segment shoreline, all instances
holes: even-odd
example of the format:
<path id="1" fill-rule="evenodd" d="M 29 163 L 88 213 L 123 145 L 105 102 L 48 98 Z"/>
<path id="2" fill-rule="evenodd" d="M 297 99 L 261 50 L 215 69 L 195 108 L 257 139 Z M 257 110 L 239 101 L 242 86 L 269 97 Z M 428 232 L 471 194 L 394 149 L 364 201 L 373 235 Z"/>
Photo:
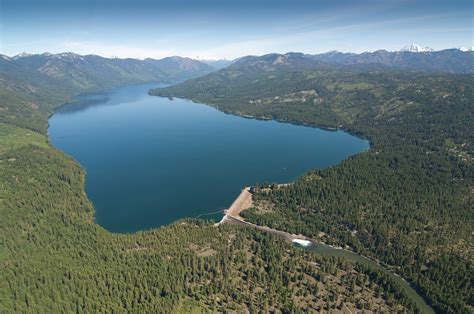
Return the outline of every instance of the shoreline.
<path id="1" fill-rule="evenodd" d="M 151 96 L 169 98 L 174 98 L 192 102 L 194 103 L 206 105 L 226 114 L 247 119 L 257 120 L 264 121 L 273 121 L 281 123 L 285 123 L 300 126 L 310 127 L 333 132 L 342 131 L 359 138 L 368 142 L 369 146 L 367 150 L 361 152 L 361 153 L 366 152 L 372 150 L 374 145 L 372 141 L 367 134 L 364 134 L 342 125 L 336 126 L 314 124 L 299 122 L 292 120 L 288 120 L 270 117 L 262 117 L 246 114 L 240 112 L 229 110 L 222 109 L 219 105 L 210 103 L 196 99 L 190 98 L 186 98 L 174 96 L 166 96 L 158 94 L 150 94 L 151 90 L 147 93 Z"/>

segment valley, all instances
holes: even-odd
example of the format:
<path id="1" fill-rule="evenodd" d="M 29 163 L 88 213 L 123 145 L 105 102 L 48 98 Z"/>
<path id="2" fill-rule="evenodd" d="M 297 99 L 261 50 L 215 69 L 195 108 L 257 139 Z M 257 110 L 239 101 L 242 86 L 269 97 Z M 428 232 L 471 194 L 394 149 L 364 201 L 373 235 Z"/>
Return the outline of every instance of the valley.
<path id="1" fill-rule="evenodd" d="M 188 312 L 195 311 L 264 311 L 287 312 L 316 311 L 387 311 L 427 312 L 424 308 L 403 289 L 403 284 L 381 269 L 367 266 L 363 261 L 322 250 L 306 251 L 291 246 L 276 236 L 257 229 L 225 224 L 215 228 L 212 221 L 185 218 L 156 228 L 124 234 L 110 232 L 96 223 L 97 212 L 88 196 L 86 173 L 78 162 L 52 146 L 47 137 L 48 117 L 61 105 L 79 95 L 153 81 L 153 87 L 169 83 L 167 79 L 149 76 L 149 65 L 133 72 L 107 72 L 89 56 L 57 55 L 23 56 L 21 61 L 3 58 L 0 65 L 0 180 L 1 184 L 0 259 L 0 312 L 24 312 L 38 310 L 57 312 L 91 312 L 101 310 Z M 297 171 L 287 179 L 273 179 L 277 182 L 296 181 L 286 186 L 254 185 L 252 207 L 246 199 L 241 215 L 246 221 L 290 234 L 298 234 L 332 246 L 348 247 L 355 253 L 379 261 L 413 283 L 413 287 L 435 312 L 465 312 L 471 310 L 472 252 L 470 227 L 472 223 L 472 131 L 469 118 L 472 114 L 472 74 L 458 74 L 413 72 L 376 65 L 358 66 L 324 63 L 299 55 L 273 55 L 244 58 L 221 70 L 200 75 L 179 64 L 167 71 L 166 77 L 195 78 L 176 85 L 151 90 L 150 94 L 162 96 L 169 104 L 180 104 L 195 115 L 203 108 L 204 116 L 226 113 L 350 131 L 370 140 L 371 149 L 316 169 L 313 163 Z M 105 109 L 99 104 L 115 96 L 107 92 L 81 105 L 65 106 L 53 116 L 96 113 L 98 127 L 116 114 L 132 118 L 133 110 L 120 112 L 120 104 Z M 90 115 L 87 120 L 63 121 L 63 125 L 100 137 Z M 231 120 L 246 124 L 259 123 L 323 132 L 313 128 L 227 116 Z M 101 60 L 104 64 L 139 65 L 143 61 Z M 106 158 L 112 169 L 121 169 L 120 158 Z M 186 98 L 215 107 L 219 111 L 177 98 Z M 241 187 L 254 183 L 242 182 L 233 191 L 232 200 Z M 68 139 L 80 139 L 81 133 L 71 132 Z M 282 140 L 287 132 L 275 133 L 274 139 Z M 334 135 L 355 137 L 340 131 L 327 133 Z M 142 99 L 121 95 L 131 103 Z M 95 139 L 89 134 L 84 141 Z"/>

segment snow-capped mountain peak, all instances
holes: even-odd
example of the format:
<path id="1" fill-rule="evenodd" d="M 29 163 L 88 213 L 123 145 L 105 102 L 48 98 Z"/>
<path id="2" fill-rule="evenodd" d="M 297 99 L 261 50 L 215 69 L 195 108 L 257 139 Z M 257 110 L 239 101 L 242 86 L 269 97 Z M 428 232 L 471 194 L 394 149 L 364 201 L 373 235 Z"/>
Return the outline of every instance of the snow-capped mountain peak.
<path id="1" fill-rule="evenodd" d="M 25 52 L 21 52 L 23 53 L 18 54 L 13 57 L 13 59 L 17 59 L 27 57 L 32 56 L 32 54 Z"/>
<path id="2" fill-rule="evenodd" d="M 406 46 L 399 51 L 406 52 L 433 52 L 434 50 L 434 49 L 427 47 L 422 47 L 419 45 L 415 44 L 411 44 L 411 45 Z"/>
<path id="3" fill-rule="evenodd" d="M 474 47 L 462 47 L 458 48 L 459 50 L 463 52 L 474 51 Z"/>

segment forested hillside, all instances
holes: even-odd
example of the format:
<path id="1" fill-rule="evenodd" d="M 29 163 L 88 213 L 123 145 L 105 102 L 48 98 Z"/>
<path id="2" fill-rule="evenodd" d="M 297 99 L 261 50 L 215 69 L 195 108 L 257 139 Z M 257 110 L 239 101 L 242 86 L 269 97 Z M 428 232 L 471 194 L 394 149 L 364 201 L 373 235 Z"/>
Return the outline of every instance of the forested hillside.
<path id="1" fill-rule="evenodd" d="M 305 174 L 291 186 L 258 192 L 254 195 L 259 201 L 255 209 L 242 213 L 246 218 L 259 224 L 308 236 L 330 243 L 347 246 L 364 255 L 374 257 L 398 270 L 409 279 L 439 312 L 465 313 L 473 310 L 474 292 L 472 288 L 474 252 L 473 248 L 474 204 L 473 129 L 474 75 L 427 74 L 403 71 L 381 65 L 368 65 L 334 66 L 319 60 L 315 62 L 300 54 L 273 55 L 243 58 L 225 69 L 175 86 L 149 91 L 156 95 L 187 98 L 206 103 L 233 114 L 334 128 L 346 129 L 370 139 L 372 146 L 370 151 L 351 158 L 334 167 Z"/>
<path id="2" fill-rule="evenodd" d="M 129 76 L 122 66 L 116 70 L 120 72 L 105 76 L 95 72 L 93 67 L 86 71 L 82 65 L 67 64 L 66 69 L 54 66 L 43 73 L 37 67 L 21 66 L 8 59 L 8 68 L 2 64 L 0 76 L 0 313 L 37 312 L 162 312 L 221 311 L 254 312 L 258 310 L 291 313 L 337 309 L 415 312 L 418 310 L 399 286 L 382 273 L 342 259 L 329 258 L 294 248 L 269 234 L 234 226 L 213 227 L 212 223 L 199 220 L 184 220 L 160 229 L 132 234 L 112 234 L 94 223 L 94 209 L 84 193 L 84 172 L 74 160 L 53 148 L 46 138 L 47 118 L 57 106 L 79 93 L 130 83 L 160 79 L 160 73 L 151 78 L 148 71 L 134 70 Z"/>
<path id="3" fill-rule="evenodd" d="M 170 84 L 206 74 L 213 71 L 212 67 L 199 61 L 180 57 L 165 58 L 160 60 L 148 59 L 144 60 L 130 59 L 109 59 L 94 55 L 84 56 L 72 53 L 50 54 L 46 53 L 37 55 L 22 55 L 11 58 L 0 54 L 0 109 L 0 122 L 5 122 L 34 129 L 38 131 L 44 132 L 46 125 L 44 121 L 52 111 L 54 107 L 69 100 L 71 96 L 80 93 L 109 89 L 116 86 L 134 83 L 153 82 Z"/>

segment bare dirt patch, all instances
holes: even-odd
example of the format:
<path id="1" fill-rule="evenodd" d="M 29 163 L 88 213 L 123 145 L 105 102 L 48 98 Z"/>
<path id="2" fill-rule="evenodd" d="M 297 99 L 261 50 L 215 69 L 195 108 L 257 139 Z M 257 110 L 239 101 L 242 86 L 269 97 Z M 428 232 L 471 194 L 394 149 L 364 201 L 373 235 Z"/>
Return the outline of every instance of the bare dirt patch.
<path id="1" fill-rule="evenodd" d="M 245 188 L 237 198 L 232 204 L 227 211 L 226 211 L 228 215 L 236 217 L 239 216 L 242 211 L 249 208 L 253 206 L 252 195 L 249 190 L 249 188 Z"/>
<path id="2" fill-rule="evenodd" d="M 196 252 L 197 256 L 202 257 L 207 257 L 212 256 L 218 253 L 217 252 L 217 251 L 211 248 L 205 248 Z"/>

